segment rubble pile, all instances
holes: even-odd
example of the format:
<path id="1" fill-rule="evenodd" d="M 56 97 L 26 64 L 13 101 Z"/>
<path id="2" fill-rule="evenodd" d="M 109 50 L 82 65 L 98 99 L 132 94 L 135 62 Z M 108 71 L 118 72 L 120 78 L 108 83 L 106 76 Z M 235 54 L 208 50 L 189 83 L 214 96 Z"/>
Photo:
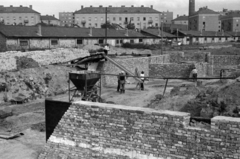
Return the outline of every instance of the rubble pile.
<path id="1" fill-rule="evenodd" d="M 19 52 L 20 51 L 7 51 L 9 52 L 0 53 L 0 72 L 14 70 L 18 69 L 17 68 L 17 58 L 15 57 L 23 57 L 30 58 L 34 60 L 40 65 L 47 65 L 57 63 L 61 63 L 65 62 L 78 58 L 82 57 L 89 56 L 89 54 L 88 50 L 77 49 L 73 48 L 72 49 L 66 48 L 60 48 L 58 49 L 49 50 L 41 51 Z"/>
<path id="2" fill-rule="evenodd" d="M 7 72 L 3 73 L 3 71 L 0 75 L 0 85 L 1 87 L 0 94 L 4 94 L 3 98 L 1 100 L 0 98 L 0 103 L 6 102 L 10 102 L 13 104 L 24 103 L 29 101 L 43 98 L 52 96 L 66 92 L 68 88 L 68 73 L 72 71 L 72 68 L 70 68 L 62 66 L 46 66 L 44 67 L 32 68 L 28 69 L 24 69 L 14 72 Z"/>

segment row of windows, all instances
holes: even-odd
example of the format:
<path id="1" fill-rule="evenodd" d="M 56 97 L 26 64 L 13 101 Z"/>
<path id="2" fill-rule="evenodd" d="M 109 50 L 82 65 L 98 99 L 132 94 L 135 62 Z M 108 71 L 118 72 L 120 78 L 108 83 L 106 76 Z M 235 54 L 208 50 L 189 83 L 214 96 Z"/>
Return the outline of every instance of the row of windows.
<path id="1" fill-rule="evenodd" d="M 100 26 L 99 25 L 98 23 L 93 24 L 91 23 L 75 23 L 81 25 L 82 25 L 86 27 L 87 26 L 92 27 L 100 27 L 102 25 L 104 24 L 102 22 L 100 25 Z M 135 23 L 135 26 L 141 26 L 146 27 L 148 24 L 146 23 Z M 155 27 L 158 27 L 160 25 L 157 23 L 155 23 Z M 121 26 L 124 24 L 122 23 L 117 23 Z M 150 24 L 148 25 L 150 26 L 154 26 L 154 24 Z"/>
<path id="2" fill-rule="evenodd" d="M 127 18 L 129 17 L 122 18 L 124 17 L 117 17 L 119 18 L 115 17 L 111 17 L 113 18 L 111 20 L 108 16 L 107 20 L 110 21 L 110 20 L 114 21 L 118 20 L 121 21 L 125 20 L 123 21 L 130 21 L 128 20 L 135 21 L 133 20 L 140 21 L 142 19 L 144 21 L 146 21 L 147 19 L 146 17 L 141 17 L 143 18 L 139 17 L 135 18 L 133 17 Z M 90 16 L 88 19 L 88 21 L 92 21 L 92 16 L 91 18 Z M 158 21 L 159 19 L 160 18 L 156 17 L 155 16 L 155 21 Z M 99 19 L 99 20 L 103 21 L 105 19 L 102 17 L 100 18 Z M 98 19 L 96 16 L 95 18 L 93 18 L 95 21 L 98 21 Z M 154 19 L 154 18 L 150 17 L 148 18 L 150 19 L 148 19 L 150 21 Z M 82 20 L 85 21 L 86 21 L 86 18 L 84 17 L 82 17 Z M 81 18 L 77 17 L 76 20 L 77 21 L 81 19 Z M 166 17 L 163 18 L 166 19 Z"/>
<path id="3" fill-rule="evenodd" d="M 208 38 L 206 37 L 205 36 L 204 41 L 207 41 Z M 221 40 L 224 39 L 224 38 L 220 37 L 217 39 Z M 213 37 L 212 37 L 211 41 L 212 39 L 213 41 L 217 38 Z M 228 40 L 228 37 L 226 37 L 225 36 L 225 40 Z M 196 41 L 199 41 L 199 38 L 196 38 Z M 233 39 L 235 40 L 237 38 L 234 37 Z M 239 38 L 240 40 L 240 37 Z"/>
<path id="4" fill-rule="evenodd" d="M 27 46 L 29 45 L 29 41 L 27 40 L 21 40 L 19 42 L 21 47 L 22 46 Z M 51 39 L 51 45 L 57 45 L 59 44 L 59 40 L 57 39 Z M 84 43 L 84 40 L 82 39 L 77 39 L 76 42 L 79 46 L 80 45 Z M 123 39 L 119 39 L 115 40 L 116 42 L 116 44 L 121 44 L 123 43 Z M 100 44 L 104 44 L 104 39 L 99 39 L 98 42 Z M 141 43 L 143 42 L 143 39 L 138 39 L 138 42 Z M 130 43 L 134 43 L 134 40 L 132 39 L 130 39 Z"/>

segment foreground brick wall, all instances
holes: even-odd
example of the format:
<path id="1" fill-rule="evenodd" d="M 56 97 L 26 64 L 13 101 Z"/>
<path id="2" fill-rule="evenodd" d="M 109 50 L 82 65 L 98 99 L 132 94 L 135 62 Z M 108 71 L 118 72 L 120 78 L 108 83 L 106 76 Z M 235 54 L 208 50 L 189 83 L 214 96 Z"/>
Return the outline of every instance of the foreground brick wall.
<path id="1" fill-rule="evenodd" d="M 70 106 L 57 126 L 44 149 L 44 151 L 39 155 L 39 159 L 51 158 L 52 159 L 58 158 L 99 159 L 187 159 L 193 158 L 210 159 L 216 158 L 227 159 L 240 159 L 240 118 L 216 117 L 211 120 L 211 129 L 204 129 L 189 127 L 190 114 L 186 113 L 158 110 L 159 111 L 146 108 L 131 107 L 98 103 L 82 102 L 76 102 Z"/>

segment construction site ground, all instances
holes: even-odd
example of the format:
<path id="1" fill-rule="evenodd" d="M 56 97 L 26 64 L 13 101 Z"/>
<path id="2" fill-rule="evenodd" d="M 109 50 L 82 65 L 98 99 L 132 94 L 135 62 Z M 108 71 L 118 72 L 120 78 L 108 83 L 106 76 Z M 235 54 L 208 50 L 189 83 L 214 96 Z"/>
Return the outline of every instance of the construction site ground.
<path id="1" fill-rule="evenodd" d="M 1 109 L 6 108 L 12 109 L 13 115 L 6 118 L 4 122 L 5 123 L 1 123 L 0 132 L 0 136 L 8 135 L 13 134 L 17 134 L 16 138 L 8 139 L 4 139 L 0 138 L 0 150 L 1 158 L 8 159 L 17 159 L 21 158 L 28 159 L 37 158 L 38 154 L 41 150 L 46 142 L 45 139 L 45 110 L 44 99 L 39 100 L 31 103 L 17 105 L 5 106 L 1 106 Z M 125 94 L 121 94 L 117 92 L 116 88 L 113 87 L 109 88 L 102 88 L 102 98 L 108 102 L 112 102 L 123 105 L 132 106 L 146 107 L 157 94 L 162 94 L 164 89 L 165 80 L 158 80 L 156 81 L 150 81 L 145 84 L 145 90 L 143 91 L 136 89 L 136 84 L 127 84 Z M 194 84 L 191 82 L 177 80 L 169 81 L 169 85 L 166 90 L 166 95 L 168 95 L 173 86 L 185 83 L 186 84 Z M 51 98 L 54 100 L 68 101 L 68 93 Z M 75 102 L 78 99 L 74 98 Z"/>

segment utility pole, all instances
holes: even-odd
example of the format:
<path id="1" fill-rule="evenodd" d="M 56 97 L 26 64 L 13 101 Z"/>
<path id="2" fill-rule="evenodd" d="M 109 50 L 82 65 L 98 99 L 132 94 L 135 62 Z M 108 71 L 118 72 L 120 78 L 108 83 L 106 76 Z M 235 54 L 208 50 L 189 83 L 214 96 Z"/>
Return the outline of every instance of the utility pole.
<path id="1" fill-rule="evenodd" d="M 106 9 L 105 12 L 105 25 L 106 23 L 105 28 L 105 44 L 107 44 L 107 7 L 104 9 Z"/>
<path id="2" fill-rule="evenodd" d="M 163 21 L 161 21 L 161 53 L 163 56 Z"/>

